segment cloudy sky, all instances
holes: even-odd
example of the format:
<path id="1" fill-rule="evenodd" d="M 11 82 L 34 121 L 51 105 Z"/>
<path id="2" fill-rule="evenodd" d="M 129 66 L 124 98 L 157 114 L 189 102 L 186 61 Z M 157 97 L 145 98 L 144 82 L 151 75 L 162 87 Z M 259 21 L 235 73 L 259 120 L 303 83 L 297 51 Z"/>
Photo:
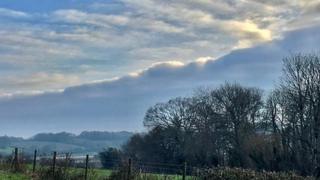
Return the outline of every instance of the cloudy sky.
<path id="1" fill-rule="evenodd" d="M 83 130 L 122 130 L 143 131 L 142 122 L 144 111 L 151 105 L 159 101 L 165 101 L 172 97 L 190 94 L 194 88 L 205 86 L 215 86 L 225 81 L 235 81 L 265 89 L 272 88 L 281 71 L 281 59 L 293 53 L 302 52 L 318 52 L 320 47 L 320 0 L 167 0 L 91 0 L 0 0 L 0 118 L 6 129 L 2 134 L 29 136 L 38 132 L 61 131 L 79 132 Z M 24 128 L 12 129 L 23 123 Z"/>

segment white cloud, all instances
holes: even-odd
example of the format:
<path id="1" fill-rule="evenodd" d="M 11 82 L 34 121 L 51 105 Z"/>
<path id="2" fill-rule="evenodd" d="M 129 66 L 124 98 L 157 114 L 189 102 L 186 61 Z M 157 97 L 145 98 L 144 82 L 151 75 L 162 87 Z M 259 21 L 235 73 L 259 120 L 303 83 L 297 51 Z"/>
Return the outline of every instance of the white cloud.
<path id="1" fill-rule="evenodd" d="M 83 54 L 79 48 L 70 44 L 65 43 L 61 43 L 53 41 L 49 41 L 43 38 L 47 38 L 48 36 L 41 36 L 41 34 L 44 35 L 45 31 L 40 33 L 36 30 L 32 29 L 5 29 L 1 30 L 0 28 L 0 39 L 1 43 L 0 45 L 0 49 L 4 49 L 7 51 L 2 53 L 2 57 L 0 61 L 6 61 L 24 64 L 28 62 L 35 62 L 40 64 L 45 59 L 63 59 L 74 58 L 83 56 Z"/>
<path id="2" fill-rule="evenodd" d="M 64 10 L 58 10 L 53 13 L 53 18 L 58 21 L 63 21 L 71 23 L 84 23 L 105 27 L 111 27 L 109 26 L 115 25 L 122 26 L 127 24 L 129 20 L 127 17 L 118 15 L 107 15 L 92 13 L 86 13 L 78 10 L 72 9 L 68 9 Z"/>
<path id="3" fill-rule="evenodd" d="M 0 8 L 0 16 L 4 16 L 16 18 L 26 18 L 30 17 L 30 15 L 24 12 L 18 11 L 13 10 L 4 8 Z"/>
<path id="4" fill-rule="evenodd" d="M 9 93 L 16 94 L 32 94 L 41 92 L 45 92 L 47 89 L 54 90 L 54 91 L 62 89 L 67 86 L 77 85 L 81 82 L 80 81 L 79 77 L 74 75 L 68 75 L 57 73 L 47 74 L 49 73 L 43 72 L 38 72 L 38 73 L 23 75 L 23 79 L 19 76 L 1 77 L 0 80 L 2 86 L 0 90 L 5 91 L 4 87 L 8 88 L 17 89 L 19 90 L 15 92 L 8 92 L 3 94 L 11 94 Z"/>
<path id="5" fill-rule="evenodd" d="M 208 61 L 216 59 L 210 56 L 206 56 L 208 57 L 201 57 L 197 58 L 195 62 L 201 65 L 203 65 L 207 63 Z"/>

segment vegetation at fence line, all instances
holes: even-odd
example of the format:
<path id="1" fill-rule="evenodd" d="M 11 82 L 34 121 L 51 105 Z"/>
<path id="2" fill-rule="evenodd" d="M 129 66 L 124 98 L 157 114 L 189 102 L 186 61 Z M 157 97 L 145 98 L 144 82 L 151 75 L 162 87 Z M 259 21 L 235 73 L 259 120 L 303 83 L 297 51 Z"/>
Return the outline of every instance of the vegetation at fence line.
<path id="1" fill-rule="evenodd" d="M 128 180 L 126 179 L 135 180 L 182 180 L 182 175 L 176 174 L 167 174 L 155 173 L 145 172 L 137 167 L 138 166 L 132 166 L 131 169 L 128 165 L 129 164 L 121 164 L 119 168 L 111 173 L 111 175 L 106 179 L 109 180 Z M 186 176 L 186 180 L 194 180 L 199 179 L 195 176 Z M 129 172 L 129 168 L 130 168 L 130 174 Z"/>
<path id="2" fill-rule="evenodd" d="M 46 164 L 39 164 L 34 172 L 32 172 L 32 164 L 26 164 L 22 161 L 20 161 L 19 166 L 26 167 L 19 171 L 15 171 L 11 165 L 11 162 L 2 162 L 0 168 L 0 179 L 7 180 L 14 180 L 18 179 L 25 180 L 23 179 L 34 180 L 78 180 L 85 179 L 85 168 L 79 168 L 68 166 L 68 167 L 59 162 L 54 172 L 50 164 L 44 165 Z M 102 169 L 88 168 L 87 180 L 104 180 L 111 175 L 111 171 L 106 169 Z"/>
<path id="3" fill-rule="evenodd" d="M 0 171 L 0 179 L 13 180 L 51 180 L 78 180 L 85 179 L 85 168 L 76 168 L 72 166 L 67 166 L 62 163 L 57 163 L 57 166 L 54 171 L 50 164 L 41 164 L 36 168 L 35 172 L 32 172 L 32 165 L 26 164 L 22 161 L 20 161 L 19 165 L 26 167 L 23 171 L 17 172 L 12 170 L 11 162 L 3 162 Z M 236 179 L 244 179 L 242 180 L 251 179 L 264 180 L 268 179 L 272 180 L 289 179 L 295 180 L 306 179 L 315 179 L 311 177 L 303 177 L 299 176 L 294 173 L 277 172 L 258 172 L 251 170 L 236 168 L 230 168 L 220 167 L 218 168 L 192 168 L 186 169 L 187 173 L 185 177 L 186 180 L 195 180 L 206 179 L 210 180 L 229 179 L 231 180 Z M 140 167 L 138 163 L 126 163 L 122 163 L 117 167 L 119 168 L 112 170 L 89 168 L 88 173 L 87 180 L 114 180 L 123 179 L 138 180 L 182 180 L 183 175 L 182 171 L 179 171 L 174 174 L 161 173 L 156 170 L 149 171 Z M 172 166 L 172 164 L 158 164 L 159 167 L 168 166 Z M 148 163 L 144 163 L 143 167 L 147 167 Z M 155 164 L 151 165 L 155 167 Z"/>
<path id="4" fill-rule="evenodd" d="M 218 167 L 214 168 L 205 168 L 192 173 L 191 175 L 185 177 L 186 180 L 234 180 L 293 180 L 314 180 L 317 178 L 311 177 L 306 177 L 300 176 L 293 172 L 274 172 L 260 171 L 260 172 L 248 169 L 235 168 L 223 167 Z M 129 179 L 134 180 L 181 180 L 182 176 L 177 175 L 159 174 L 155 174 L 142 172 L 136 168 L 132 168 L 130 172 L 130 177 Z M 113 172 L 107 179 L 110 180 L 128 179 L 128 171 L 128 166 L 124 165 L 118 170 Z"/>
<path id="5" fill-rule="evenodd" d="M 57 167 L 57 169 L 55 171 L 54 176 L 52 173 L 52 168 L 48 167 L 42 167 L 35 173 L 33 177 L 36 179 L 41 180 L 74 180 L 85 179 L 85 171 L 81 168 L 71 168 Z M 93 169 L 88 170 L 88 174 L 87 178 L 90 180 L 102 180 L 106 178 L 107 177 L 107 173 L 103 174 L 101 174 L 97 171 Z"/>
<path id="6" fill-rule="evenodd" d="M 269 180 L 315 180 L 315 178 L 311 177 L 303 177 L 296 174 L 292 172 L 267 172 L 265 171 L 259 172 L 247 169 L 233 168 L 223 168 L 219 167 L 221 168 L 216 168 L 208 169 L 201 171 L 201 174 L 199 175 L 200 179 L 217 180 Z"/>
<path id="7" fill-rule="evenodd" d="M 121 150 L 124 157 L 130 157 L 136 161 L 141 161 L 180 164 L 186 161 L 190 166 L 201 167 L 236 167 L 261 171 L 294 171 L 302 175 L 313 175 L 320 178 L 320 57 L 315 54 L 297 54 L 283 59 L 283 74 L 275 89 L 264 93 L 259 88 L 243 86 L 237 83 L 226 83 L 216 88 L 203 88 L 196 91 L 192 96 L 175 98 L 163 103 L 159 103 L 149 108 L 144 119 L 144 126 L 150 131 L 142 134 L 135 134 Z"/>
<path id="8" fill-rule="evenodd" d="M 0 171 L 0 179 L 3 180 L 29 180 L 31 179 L 30 176 L 20 173 L 15 173 L 4 171 Z"/>

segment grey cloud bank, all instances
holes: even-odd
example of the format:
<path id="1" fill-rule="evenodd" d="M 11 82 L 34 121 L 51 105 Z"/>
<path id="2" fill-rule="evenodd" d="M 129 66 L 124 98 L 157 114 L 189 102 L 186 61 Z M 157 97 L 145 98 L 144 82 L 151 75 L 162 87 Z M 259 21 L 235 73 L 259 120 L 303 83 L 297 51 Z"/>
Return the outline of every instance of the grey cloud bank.
<path id="1" fill-rule="evenodd" d="M 165 101 L 172 97 L 190 95 L 195 88 L 206 86 L 215 87 L 225 81 L 238 82 L 248 86 L 256 86 L 266 90 L 271 89 L 277 80 L 281 72 L 281 63 L 283 57 L 288 56 L 293 53 L 302 52 L 317 52 L 319 49 L 320 35 L 319 26 L 316 26 L 285 33 L 284 38 L 256 46 L 251 48 L 233 51 L 229 54 L 215 60 L 204 62 L 194 62 L 183 65 L 182 63 L 176 62 L 159 63 L 149 68 L 135 74 L 129 75 L 113 80 L 88 84 L 67 88 L 62 92 L 50 93 L 46 93 L 38 95 L 3 97 L 0 100 L 0 116 L 2 127 L 1 134 L 20 136 L 29 136 L 39 132 L 50 132 L 67 131 L 76 133 L 86 130 L 104 130 L 115 131 L 119 130 L 138 131 L 143 131 L 142 121 L 144 114 L 148 107 L 156 103 Z"/>

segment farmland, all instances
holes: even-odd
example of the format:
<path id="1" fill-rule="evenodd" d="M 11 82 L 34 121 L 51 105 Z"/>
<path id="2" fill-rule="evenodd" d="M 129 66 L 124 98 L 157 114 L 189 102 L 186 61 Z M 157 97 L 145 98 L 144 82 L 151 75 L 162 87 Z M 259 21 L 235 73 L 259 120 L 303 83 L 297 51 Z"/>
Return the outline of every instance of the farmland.
<path id="1" fill-rule="evenodd" d="M 248 170 L 240 169 L 224 169 L 216 170 L 216 172 L 207 172 L 208 174 L 199 177 L 195 176 L 187 176 L 186 180 L 208 179 L 219 180 L 227 179 L 234 180 L 240 179 L 247 180 L 251 179 L 264 180 L 290 180 L 300 180 L 304 179 L 311 180 L 316 179 L 311 177 L 304 177 L 298 176 L 292 173 L 277 173 L 265 172 L 261 173 Z M 0 173 L 0 180 L 43 180 L 49 178 L 39 177 L 38 172 L 34 175 L 29 171 L 22 173 L 17 173 L 5 171 L 1 170 Z M 143 180 L 163 180 L 183 180 L 182 176 L 176 175 L 154 174 L 146 173 L 139 174 L 135 175 L 130 179 Z M 112 171 L 108 170 L 95 169 L 91 169 L 88 176 L 88 180 L 95 180 L 118 179 L 113 176 L 113 178 L 111 177 Z M 65 180 L 80 179 L 85 179 L 81 175 L 82 169 L 69 169 L 67 176 L 65 173 L 63 179 L 62 177 L 50 178 L 53 179 Z"/>
<path id="2" fill-rule="evenodd" d="M 30 179 L 30 177 L 26 175 L 19 173 L 13 173 L 2 171 L 0 171 L 0 179 L 3 180 L 26 180 Z"/>
<path id="3" fill-rule="evenodd" d="M 127 161 L 122 161 L 115 167 L 108 169 L 95 167 L 95 163 L 91 163 L 86 159 L 73 159 L 67 155 L 65 159 L 61 158 L 56 158 L 57 153 L 54 152 L 53 159 L 43 157 L 32 163 L 22 156 L 18 162 L 14 158 L 1 161 L 0 172 L 0 180 L 45 180 L 49 179 L 56 180 L 114 180 L 122 179 L 143 180 L 193 180 L 208 179 L 219 180 L 228 179 L 233 180 L 240 179 L 247 180 L 251 179 L 272 180 L 300 180 L 304 179 L 311 180 L 316 179 L 312 177 L 303 177 L 291 172 L 276 172 L 256 171 L 247 169 L 223 167 L 203 168 L 192 167 L 185 165 L 177 165 L 161 163 L 139 162 Z M 110 162 L 115 161 L 110 159 Z"/>

